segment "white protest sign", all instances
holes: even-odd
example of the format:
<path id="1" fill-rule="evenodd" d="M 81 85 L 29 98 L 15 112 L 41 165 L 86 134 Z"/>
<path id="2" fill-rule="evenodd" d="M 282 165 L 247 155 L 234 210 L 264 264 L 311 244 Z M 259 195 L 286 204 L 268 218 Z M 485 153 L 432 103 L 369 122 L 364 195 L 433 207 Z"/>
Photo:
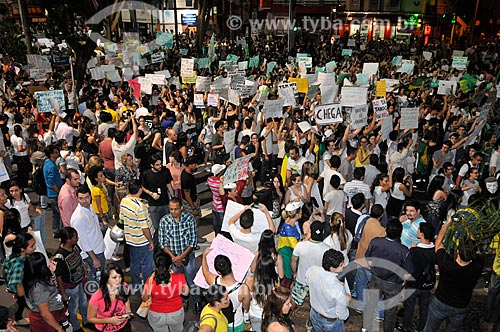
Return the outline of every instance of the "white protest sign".
<path id="1" fill-rule="evenodd" d="M 286 106 L 295 105 L 295 95 L 292 87 L 290 86 L 280 86 L 279 89 L 279 96 L 283 101 L 283 106 Z"/>
<path id="2" fill-rule="evenodd" d="M 308 131 L 312 128 L 311 124 L 307 121 L 303 121 L 297 124 L 302 133 L 306 133 Z"/>
<path id="3" fill-rule="evenodd" d="M 142 92 L 146 94 L 152 94 L 152 85 L 150 80 L 148 79 L 150 78 L 142 77 L 138 77 L 138 82 L 141 86 L 141 92 Z"/>
<path id="4" fill-rule="evenodd" d="M 62 90 L 52 90 L 48 91 L 39 91 L 35 92 L 35 97 L 37 100 L 39 108 L 39 112 L 50 112 L 53 107 L 51 104 L 49 99 L 53 98 L 59 105 L 61 110 L 65 110 L 65 106 L 64 93 Z"/>
<path id="5" fill-rule="evenodd" d="M 196 91 L 204 92 L 209 91 L 210 91 L 211 77 L 207 77 L 197 76 L 196 81 Z"/>
<path id="6" fill-rule="evenodd" d="M 152 54 L 151 57 L 151 63 L 156 63 L 161 62 L 164 58 L 164 53 L 162 52 L 157 52 L 159 53 Z"/>
<path id="7" fill-rule="evenodd" d="M 377 121 L 385 118 L 389 116 L 386 98 L 384 97 L 385 98 L 376 99 L 372 101 L 373 108 L 377 118 L 376 119 Z"/>
<path id="8" fill-rule="evenodd" d="M 360 105 L 349 107 L 350 109 L 350 119 L 351 129 L 353 130 L 364 127 L 367 123 L 368 117 L 368 105 L 364 104 L 366 105 Z"/>
<path id="9" fill-rule="evenodd" d="M 227 167 L 227 168 L 224 174 L 224 184 L 231 183 L 246 179 L 250 176 L 250 169 L 249 165 L 250 159 L 254 157 L 255 154 L 250 154 L 236 159 Z"/>
<path id="10" fill-rule="evenodd" d="M 101 65 L 101 67 L 104 71 L 106 74 L 106 72 L 110 72 L 115 70 L 115 65 Z"/>
<path id="11" fill-rule="evenodd" d="M 355 47 L 356 45 L 356 40 L 354 39 L 348 39 L 348 41 L 347 46 L 350 47 Z"/>
<path id="12" fill-rule="evenodd" d="M 432 57 L 432 52 L 424 51 L 422 54 L 425 60 L 430 61 Z"/>
<path id="13" fill-rule="evenodd" d="M 306 67 L 304 68 L 312 68 L 312 57 L 297 57 L 297 61 L 299 65 L 302 64 Z"/>
<path id="14" fill-rule="evenodd" d="M 106 76 L 106 78 L 112 82 L 120 82 L 121 80 L 120 74 L 119 73 L 117 69 L 111 71 L 105 72 Z"/>
<path id="15" fill-rule="evenodd" d="M 194 75 L 194 59 L 192 58 L 182 58 L 181 61 L 181 77 L 193 77 Z"/>
<path id="16" fill-rule="evenodd" d="M 276 100 L 265 100 L 264 103 L 264 117 L 265 119 L 272 118 L 279 118 L 283 117 L 283 107 L 284 103 L 282 99 L 278 99 Z"/>
<path id="17" fill-rule="evenodd" d="M 419 109 L 417 108 L 402 108 L 401 110 L 400 129 L 404 130 L 405 129 L 414 129 L 418 128 L 418 123 Z"/>
<path id="18" fill-rule="evenodd" d="M 29 69 L 30 77 L 33 78 L 33 79 L 38 82 L 47 80 L 46 70 L 43 68 L 31 68 Z"/>
<path id="19" fill-rule="evenodd" d="M 314 110 L 315 112 L 316 124 L 328 124 L 341 122 L 343 121 L 342 117 L 341 106 L 340 104 L 330 104 L 326 105 L 316 105 Z"/>
<path id="20" fill-rule="evenodd" d="M 319 84 L 327 84 L 332 85 L 330 84 L 335 84 L 335 73 L 330 73 L 318 72 L 316 83 Z"/>
<path id="21" fill-rule="evenodd" d="M 165 70 L 161 71 L 155 71 L 154 74 L 163 75 L 165 75 L 163 76 L 167 79 L 171 78 L 170 72 L 168 70 Z"/>
<path id="22" fill-rule="evenodd" d="M 96 67 L 97 63 L 98 63 L 98 59 L 96 58 L 92 58 L 88 61 L 87 66 L 88 69 Z"/>
<path id="23" fill-rule="evenodd" d="M 453 50 L 452 55 L 452 57 L 463 57 L 464 53 L 464 51 L 458 50 Z"/>
<path id="24" fill-rule="evenodd" d="M 254 254 L 247 249 L 239 245 L 219 234 L 213 241 L 210 246 L 211 250 L 206 257 L 207 263 L 209 270 L 212 274 L 217 274 L 214 265 L 215 257 L 222 255 L 228 257 L 231 262 L 231 269 L 235 279 L 239 282 L 244 282 L 247 273 L 254 258 Z M 202 268 L 200 267 L 194 279 L 194 283 L 201 288 L 205 289 L 210 288 L 203 275 Z M 231 209 L 237 212 L 242 210 L 235 210 L 239 207 L 234 207 L 232 201 L 228 201 L 228 206 L 226 209 L 226 215 L 229 205 Z"/>
<path id="25" fill-rule="evenodd" d="M 386 92 L 392 92 L 398 88 L 400 83 L 398 79 L 384 79 L 386 82 Z"/>
<path id="26" fill-rule="evenodd" d="M 237 106 L 240 104 L 239 95 L 238 91 L 230 88 L 228 91 L 228 101 L 233 104 Z"/>
<path id="27" fill-rule="evenodd" d="M 389 134 L 392 130 L 393 132 L 393 125 L 392 116 L 389 116 L 389 117 L 382 119 L 382 124 L 381 128 L 382 136 L 382 140 L 386 140 L 389 136 Z"/>
<path id="28" fill-rule="evenodd" d="M 132 79 L 134 74 L 132 69 L 127 67 L 126 67 L 122 69 L 122 74 L 125 81 L 131 80 Z"/>
<path id="29" fill-rule="evenodd" d="M 333 84 L 322 84 L 320 85 L 321 97 L 321 104 L 331 104 L 335 102 L 337 98 L 339 86 L 337 85 L 333 82 L 330 82 Z"/>
<path id="30" fill-rule="evenodd" d="M 467 66 L 468 62 L 468 58 L 466 57 L 460 57 L 456 56 L 452 58 L 452 67 L 459 70 L 464 70 Z"/>
<path id="31" fill-rule="evenodd" d="M 366 103 L 367 93 L 368 88 L 364 87 L 354 87 L 344 86 L 341 91 L 341 97 L 342 95 L 341 102 L 342 106 L 347 106 L 362 105 Z"/>
<path id="32" fill-rule="evenodd" d="M 455 91 L 454 92 L 455 88 L 457 82 L 455 81 L 439 80 L 439 82 L 437 94 L 440 95 L 447 95 L 451 93 L 452 95 Z"/>
<path id="33" fill-rule="evenodd" d="M 241 61 L 243 62 L 238 62 L 238 69 L 241 70 L 246 70 L 248 67 L 248 61 Z"/>
<path id="34" fill-rule="evenodd" d="M 103 68 L 100 67 L 90 68 L 91 74 L 92 79 L 96 80 L 100 80 L 105 78 L 105 73 L 103 69 Z"/>
<path id="35" fill-rule="evenodd" d="M 155 84 L 161 86 L 165 85 L 165 75 L 163 74 L 145 74 L 145 77 L 149 79 L 151 83 L 151 84 Z"/>
<path id="36" fill-rule="evenodd" d="M 362 73 L 365 73 L 371 75 L 369 76 L 375 75 L 377 74 L 379 66 L 379 63 L 364 63 Z"/>
<path id="37" fill-rule="evenodd" d="M 219 93 L 211 93 L 209 94 L 208 95 L 208 100 L 207 102 L 208 106 L 218 106 Z"/>
<path id="38" fill-rule="evenodd" d="M 204 95 L 202 94 L 194 94 L 194 105 L 198 107 L 203 107 L 204 105 Z"/>
<path id="39" fill-rule="evenodd" d="M 223 136 L 224 141 L 224 145 L 225 147 L 226 153 L 231 153 L 235 147 L 236 131 L 234 128 L 233 130 L 231 130 L 224 132 L 224 138 Z"/>

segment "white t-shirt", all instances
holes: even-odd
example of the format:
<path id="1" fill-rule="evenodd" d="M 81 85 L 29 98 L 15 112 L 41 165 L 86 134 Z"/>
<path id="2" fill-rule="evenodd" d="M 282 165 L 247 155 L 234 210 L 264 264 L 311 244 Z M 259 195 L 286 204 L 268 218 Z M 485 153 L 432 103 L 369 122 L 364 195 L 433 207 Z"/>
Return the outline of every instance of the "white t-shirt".
<path id="1" fill-rule="evenodd" d="M 331 178 L 334 174 L 335 175 L 339 176 L 341 186 L 345 184 L 346 182 L 344 178 L 341 173 L 337 171 L 330 168 L 325 168 L 321 174 L 320 175 L 324 180 L 323 193 L 323 197 L 325 197 L 328 192 L 332 190 L 330 183 Z"/>
<path id="2" fill-rule="evenodd" d="M 231 224 L 229 227 L 229 232 L 234 242 L 239 245 L 253 252 L 257 251 L 258 247 L 258 242 L 259 244 L 261 234 L 253 233 L 243 233 L 237 228 L 235 224 Z"/>
<path id="3" fill-rule="evenodd" d="M 350 249 L 353 238 L 353 237 L 349 230 L 345 229 L 346 237 L 346 248 L 343 250 L 341 250 L 339 239 L 337 234 L 330 235 L 323 241 L 328 247 L 341 252 L 344 256 L 344 266 L 345 266 L 349 263 L 348 254 L 349 249 Z"/>
<path id="4" fill-rule="evenodd" d="M 494 151 L 491 156 L 490 161 L 490 168 L 492 167 L 496 167 L 496 171 L 497 173 L 500 169 L 500 152 Z"/>
<path id="5" fill-rule="evenodd" d="M 20 199 L 22 200 L 18 201 L 13 200 L 12 205 L 10 200 L 9 199 L 5 205 L 8 208 L 14 208 L 19 211 L 21 218 L 21 227 L 24 228 L 30 225 L 31 221 L 29 213 L 29 209 L 30 199 L 27 194 L 24 194 L 24 199 L 26 200 Z"/>
<path id="6" fill-rule="evenodd" d="M 20 145 L 24 148 L 22 149 L 26 149 L 27 145 L 25 139 L 24 141 L 23 137 L 19 137 L 15 135 L 12 135 L 10 139 L 12 145 L 14 149 L 14 156 L 26 156 L 28 155 L 28 151 L 26 150 L 22 152 L 19 152 L 18 150 L 18 146 Z"/>
<path id="7" fill-rule="evenodd" d="M 300 157 L 298 161 L 296 161 L 291 158 L 288 159 L 287 168 L 287 170 L 289 170 L 293 173 L 301 174 L 303 164 L 307 161 L 304 157 Z"/>
<path id="8" fill-rule="evenodd" d="M 135 136 L 132 136 L 129 141 L 125 144 L 118 144 L 113 138 L 112 145 L 112 150 L 114 155 L 114 159 L 115 167 L 116 170 L 123 166 L 121 162 L 121 158 L 123 154 L 129 154 L 135 159 L 134 149 L 136 144 L 136 140 Z"/>
<path id="9" fill-rule="evenodd" d="M 344 204 L 346 200 L 345 193 L 341 190 L 330 190 L 324 197 L 324 201 L 328 204 L 328 208 L 327 215 L 331 216 L 335 212 L 342 214 L 343 214 L 344 210 Z"/>
<path id="10" fill-rule="evenodd" d="M 305 275 L 308 269 L 313 266 L 322 266 L 322 260 L 324 252 L 330 249 L 325 243 L 321 242 L 314 242 L 310 240 L 297 243 L 293 251 L 293 256 L 298 257 L 297 272 L 296 280 L 301 283 L 305 284 L 306 280 Z"/>

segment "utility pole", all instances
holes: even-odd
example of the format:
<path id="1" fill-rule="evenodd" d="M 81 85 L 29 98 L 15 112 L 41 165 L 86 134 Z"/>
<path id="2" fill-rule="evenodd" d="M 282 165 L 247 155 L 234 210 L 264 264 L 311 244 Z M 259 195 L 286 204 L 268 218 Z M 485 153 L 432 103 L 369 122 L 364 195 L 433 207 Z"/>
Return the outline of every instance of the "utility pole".
<path id="1" fill-rule="evenodd" d="M 471 28 L 470 32 L 471 30 L 470 38 L 470 42 L 472 42 L 474 37 L 474 30 L 477 17 L 478 8 L 480 0 L 476 0 L 476 4 L 473 19 Z"/>
<path id="2" fill-rule="evenodd" d="M 32 54 L 31 41 L 31 36 L 27 11 L 26 4 L 26 0 L 18 0 L 19 12 L 21 24 L 25 40 L 27 54 Z"/>

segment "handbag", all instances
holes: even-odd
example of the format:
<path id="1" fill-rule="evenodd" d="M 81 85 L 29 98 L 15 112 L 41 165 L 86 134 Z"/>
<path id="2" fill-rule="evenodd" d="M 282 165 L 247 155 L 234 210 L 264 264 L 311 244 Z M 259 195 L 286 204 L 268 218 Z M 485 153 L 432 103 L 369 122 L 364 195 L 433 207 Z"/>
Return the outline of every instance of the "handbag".
<path id="1" fill-rule="evenodd" d="M 146 301 L 142 301 L 139 307 L 136 312 L 137 316 L 138 316 L 144 319 L 147 318 L 149 310 L 149 308 L 152 302 L 151 296 L 150 294 L 148 298 Z M 154 277 L 155 273 L 154 273 L 150 276 L 148 284 L 149 288 L 148 288 L 151 293 L 152 289 L 152 281 Z"/>

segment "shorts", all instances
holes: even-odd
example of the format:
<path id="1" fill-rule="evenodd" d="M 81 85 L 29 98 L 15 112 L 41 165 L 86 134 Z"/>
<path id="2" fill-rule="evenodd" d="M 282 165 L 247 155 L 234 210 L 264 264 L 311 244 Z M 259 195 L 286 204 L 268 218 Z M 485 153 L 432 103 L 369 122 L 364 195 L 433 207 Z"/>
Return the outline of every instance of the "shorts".
<path id="1" fill-rule="evenodd" d="M 292 286 L 291 293 L 291 297 L 293 302 L 298 305 L 303 305 L 304 302 L 306 297 L 309 290 L 309 288 L 307 285 L 303 284 L 302 283 L 295 280 Z"/>

